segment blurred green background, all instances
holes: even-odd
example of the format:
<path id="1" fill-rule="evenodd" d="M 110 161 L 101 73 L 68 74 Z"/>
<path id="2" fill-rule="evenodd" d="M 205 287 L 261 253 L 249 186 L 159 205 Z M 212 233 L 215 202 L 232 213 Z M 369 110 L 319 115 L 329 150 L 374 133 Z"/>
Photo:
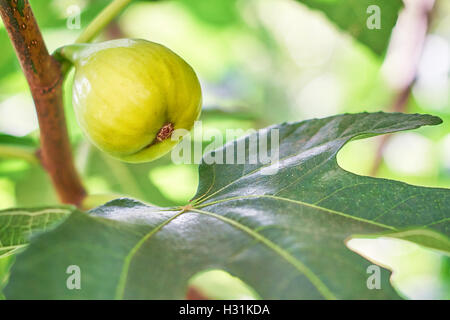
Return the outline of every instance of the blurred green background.
<path id="1" fill-rule="evenodd" d="M 390 111 L 402 84 L 402 79 L 412 65 L 415 80 L 405 111 L 411 113 L 428 113 L 439 116 L 445 121 L 442 125 L 393 135 L 385 144 L 377 176 L 425 186 L 450 188 L 450 1 L 436 0 L 431 16 L 428 33 L 422 45 L 423 51 L 416 63 L 409 61 L 415 51 L 408 51 L 408 43 L 414 43 L 415 29 L 406 23 L 396 28 L 400 40 L 392 41 L 387 52 L 383 48 L 389 41 L 385 33 L 359 33 L 345 25 L 353 1 L 341 5 L 338 13 L 335 1 L 252 0 L 173 0 L 169 1 L 135 1 L 104 31 L 99 40 L 124 37 L 145 39 L 161 43 L 172 49 L 192 65 L 200 79 L 204 95 L 203 128 L 221 130 L 259 128 L 286 121 L 297 121 L 343 113 Z M 113 159 L 94 148 L 83 136 L 76 122 L 71 104 L 71 74 L 65 85 L 65 108 L 76 164 L 90 194 L 119 194 L 157 205 L 168 206 L 184 204 L 195 194 L 198 178 L 196 165 L 173 165 L 169 156 L 148 164 L 130 165 Z M 383 239 L 367 242 L 354 240 L 352 244 L 366 255 L 395 269 L 394 281 L 403 294 L 411 298 L 433 298 L 450 299 L 450 257 L 399 241 Z M 37 122 L 32 99 L 4 27 L 0 22 L 0 137 L 4 140 L 19 137 L 24 150 L 34 148 L 38 140 Z M 0 209 L 18 206 L 36 206 L 56 204 L 57 200 L 47 175 L 38 164 L 25 156 L 21 160 L 0 153 Z M 74 41 L 81 31 L 109 1 L 101 0 L 30 0 L 31 4 L 50 51 Z M 237 279 L 217 270 L 194 278 L 193 283 L 202 293 L 211 298 L 257 298 L 256 294 Z M 351 142 L 339 153 L 338 162 L 347 170 L 368 176 L 374 164 L 381 138 Z M 418 10 L 413 1 L 405 1 L 404 19 L 414 25 Z M 395 19 L 396 10 L 382 13 L 382 19 Z M 72 16 L 80 9 L 79 26 Z M 304 4 L 320 7 L 325 11 L 314 10 Z M 365 21 L 368 15 L 363 11 L 358 15 Z M 340 14 L 342 18 L 330 19 Z M 0 268 L 7 263 L 0 261 Z"/>

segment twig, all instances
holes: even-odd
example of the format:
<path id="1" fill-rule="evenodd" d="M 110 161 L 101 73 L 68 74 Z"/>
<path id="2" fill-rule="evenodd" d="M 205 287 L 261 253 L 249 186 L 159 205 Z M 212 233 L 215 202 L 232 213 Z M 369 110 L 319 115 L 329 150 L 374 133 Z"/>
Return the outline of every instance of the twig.
<path id="1" fill-rule="evenodd" d="M 91 42 L 100 32 L 102 30 L 123 10 L 132 0 L 114 0 L 85 28 L 81 35 L 77 38 L 76 43 L 84 43 Z"/>
<path id="2" fill-rule="evenodd" d="M 380 137 L 380 138 L 373 165 L 372 166 L 370 174 L 372 176 L 376 176 L 380 167 L 382 163 L 384 149 L 387 143 L 391 136 L 392 135 L 384 135 Z M 397 95 L 395 100 L 391 107 L 391 111 L 396 112 L 402 112 L 406 111 L 407 104 L 409 100 L 410 96 L 411 90 L 413 83 L 403 90 Z"/>
<path id="3" fill-rule="evenodd" d="M 413 15 L 417 16 L 412 26 L 410 21 L 407 21 L 407 17 L 400 15 L 397 27 L 397 33 L 393 34 L 391 45 L 395 52 L 397 43 L 403 53 L 394 57 L 397 58 L 384 64 L 389 68 L 396 67 L 394 71 L 401 74 L 400 80 L 395 84 L 397 88 L 397 93 L 389 109 L 392 112 L 406 112 L 409 99 L 411 94 L 411 90 L 415 82 L 419 61 L 422 53 L 427 32 L 431 18 L 431 14 L 435 0 L 422 0 L 415 2 L 405 1 L 407 8 L 409 5 Z M 380 138 L 375 157 L 374 162 L 370 171 L 370 176 L 376 176 L 382 163 L 384 149 L 391 135 L 385 135 Z M 404 45 L 403 37 L 412 37 L 408 47 Z M 399 63 L 403 65 L 399 68 L 393 65 Z"/>
<path id="4" fill-rule="evenodd" d="M 85 191 L 74 167 L 64 113 L 62 98 L 62 75 L 60 65 L 48 52 L 28 0 L 0 0 L 0 14 L 14 47 L 24 73 L 29 85 L 36 109 L 40 128 L 41 149 L 40 156 L 43 165 L 49 174 L 60 199 L 64 203 L 79 205 L 84 197 Z"/>
<path id="5" fill-rule="evenodd" d="M 39 161 L 34 148 L 18 146 L 8 145 L 0 145 L 0 157 L 8 158 L 21 159 L 25 160 L 30 163 L 38 163 Z"/>

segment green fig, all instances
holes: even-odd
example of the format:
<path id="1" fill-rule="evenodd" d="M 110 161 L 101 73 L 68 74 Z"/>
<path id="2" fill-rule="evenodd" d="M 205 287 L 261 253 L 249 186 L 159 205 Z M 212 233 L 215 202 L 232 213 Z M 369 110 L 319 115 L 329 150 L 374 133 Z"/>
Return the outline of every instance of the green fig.
<path id="1" fill-rule="evenodd" d="M 114 157 L 127 162 L 145 162 L 154 160 L 162 156 L 172 149 L 181 138 L 179 134 L 177 140 L 171 138 L 173 131 L 179 129 L 190 130 L 200 115 L 202 99 L 200 84 L 195 72 L 181 57 L 162 45 L 144 40 L 120 39 L 94 44 L 76 44 L 60 48 L 56 55 L 70 61 L 76 68 L 73 86 L 73 105 L 78 122 L 86 135 L 95 146 Z"/>

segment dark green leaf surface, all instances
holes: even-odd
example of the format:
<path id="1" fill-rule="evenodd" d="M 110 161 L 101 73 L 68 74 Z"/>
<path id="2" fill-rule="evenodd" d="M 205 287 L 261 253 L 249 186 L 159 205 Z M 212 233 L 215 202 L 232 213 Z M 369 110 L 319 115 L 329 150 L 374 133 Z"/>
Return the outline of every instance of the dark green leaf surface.
<path id="1" fill-rule="evenodd" d="M 372 264 L 346 247 L 345 240 L 353 235 L 391 233 L 401 232 L 405 228 L 429 230 L 443 238 L 449 237 L 450 190 L 412 186 L 399 182 L 359 176 L 345 171 L 337 165 L 336 155 L 345 143 L 352 139 L 416 128 L 425 125 L 439 124 L 441 120 L 433 116 L 377 113 L 344 115 L 289 124 L 283 124 L 258 131 L 260 135 L 271 129 L 279 129 L 280 141 L 279 171 L 274 175 L 262 175 L 263 164 L 200 165 L 200 184 L 196 198 L 190 207 L 166 209 L 151 207 L 129 199 L 117 199 L 89 213 L 76 212 L 57 228 L 38 237 L 25 252 L 18 255 L 6 291 L 7 298 L 118 299 L 166 299 L 184 297 L 188 280 L 198 272 L 210 269 L 222 269 L 240 278 L 256 290 L 262 298 L 271 299 L 395 299 L 399 297 L 389 282 L 390 272 L 381 269 L 381 290 L 369 290 L 366 285 L 368 276 L 367 267 Z M 65 269 L 71 265 L 78 265 L 81 270 L 81 290 L 67 290 Z M 225 149 L 234 148 L 236 142 L 226 145 Z M 408 237 L 414 242 L 418 238 Z"/>
<path id="2" fill-rule="evenodd" d="M 8 280 L 9 272 L 9 270 L 13 262 L 14 258 L 13 256 L 10 256 L 6 257 L 0 258 L 0 300 L 5 299 L 4 295 L 3 295 L 2 291 Z"/>
<path id="3" fill-rule="evenodd" d="M 377 54 L 383 54 L 387 48 L 392 30 L 397 20 L 399 11 L 403 4 L 401 0 L 347 0 L 343 1 L 335 0 L 297 0 L 313 9 L 320 10 L 332 21 L 340 28 L 351 35 L 359 41 L 369 47 Z M 367 12 L 367 8 L 372 5 L 376 5 L 380 8 L 381 18 L 381 29 L 369 29 L 367 26 L 367 19 L 372 15 Z"/>
<path id="4" fill-rule="evenodd" d="M 60 222 L 71 213 L 73 209 L 70 207 L 54 207 L 56 208 L 18 209 L 9 209 L 0 211 L 0 258 L 3 258 L 14 253 L 27 245 L 30 236 L 39 231 L 41 232 L 53 226 L 58 222 Z"/>
<path id="5" fill-rule="evenodd" d="M 34 150 L 37 148 L 38 144 L 36 141 L 31 138 L 26 136 L 24 137 L 18 137 L 0 133 L 0 145 L 4 145 L 22 147 L 27 147 Z"/>
<path id="6" fill-rule="evenodd" d="M 37 149 L 37 142 L 29 137 L 18 137 L 0 133 L 0 160 L 7 158 L 19 158 L 27 161 L 31 163 L 37 163 L 37 158 L 35 153 Z"/>
<path id="7" fill-rule="evenodd" d="M 362 238 L 373 238 L 384 237 L 395 238 L 412 242 L 433 249 L 438 250 L 450 255 L 450 242 L 449 238 L 436 231 L 425 228 L 419 228 L 415 229 L 405 229 L 398 231 L 381 233 L 381 234 L 364 235 L 358 236 Z M 351 238 L 358 238 L 357 234 Z M 448 222 L 448 218 L 443 220 Z"/>

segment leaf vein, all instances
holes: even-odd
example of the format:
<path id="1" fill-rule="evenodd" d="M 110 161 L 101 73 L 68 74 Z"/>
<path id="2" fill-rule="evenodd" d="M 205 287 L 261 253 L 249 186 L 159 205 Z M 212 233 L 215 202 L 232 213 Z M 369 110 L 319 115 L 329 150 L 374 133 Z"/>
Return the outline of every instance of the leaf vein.
<path id="1" fill-rule="evenodd" d="M 313 284 L 322 296 L 327 299 L 336 299 L 336 297 L 330 290 L 314 272 L 305 265 L 299 260 L 292 255 L 287 251 L 270 240 L 266 238 L 257 232 L 246 226 L 232 219 L 210 212 L 202 210 L 195 209 L 191 209 L 191 211 L 210 216 L 214 217 L 233 226 L 238 229 L 246 233 L 257 240 L 265 245 L 276 253 L 285 260 L 292 265 L 299 271 L 307 277 L 309 281 Z"/>

